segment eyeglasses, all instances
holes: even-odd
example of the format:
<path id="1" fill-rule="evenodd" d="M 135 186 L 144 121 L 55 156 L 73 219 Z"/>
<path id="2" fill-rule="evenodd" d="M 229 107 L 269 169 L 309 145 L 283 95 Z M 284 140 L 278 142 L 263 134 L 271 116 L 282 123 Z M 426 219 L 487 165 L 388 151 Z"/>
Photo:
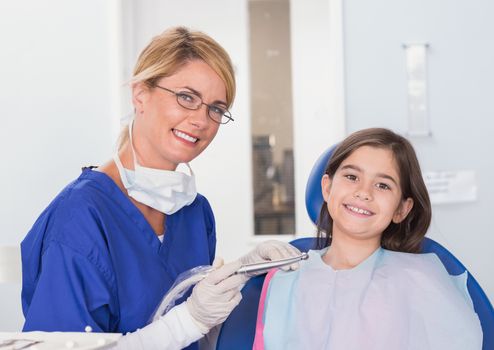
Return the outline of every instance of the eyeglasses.
<path id="1" fill-rule="evenodd" d="M 178 104 L 183 107 L 190 110 L 198 110 L 204 104 L 207 108 L 207 112 L 209 117 L 215 122 L 221 124 L 225 124 L 231 121 L 235 121 L 232 117 L 230 112 L 224 107 L 212 104 L 208 104 L 204 103 L 200 97 L 190 92 L 186 91 L 180 91 L 176 92 L 167 88 L 157 85 L 153 85 L 156 87 L 171 93 L 175 95 Z"/>

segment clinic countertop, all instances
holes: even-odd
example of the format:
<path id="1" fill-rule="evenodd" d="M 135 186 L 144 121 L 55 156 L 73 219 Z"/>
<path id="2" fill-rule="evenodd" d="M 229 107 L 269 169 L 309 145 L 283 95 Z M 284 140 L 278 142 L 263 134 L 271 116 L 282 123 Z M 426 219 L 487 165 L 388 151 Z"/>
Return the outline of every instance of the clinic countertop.
<path id="1" fill-rule="evenodd" d="M 33 350 L 65 350 L 69 349 L 80 350 L 99 350 L 111 348 L 118 340 L 122 335 L 118 333 L 96 333 L 74 332 L 0 332 L 0 350 L 20 349 Z"/>

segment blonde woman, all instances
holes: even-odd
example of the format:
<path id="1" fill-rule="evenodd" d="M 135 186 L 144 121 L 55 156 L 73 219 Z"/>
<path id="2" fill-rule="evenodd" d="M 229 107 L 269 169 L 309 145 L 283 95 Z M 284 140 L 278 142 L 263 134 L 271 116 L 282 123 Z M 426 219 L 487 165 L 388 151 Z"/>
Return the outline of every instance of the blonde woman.
<path id="1" fill-rule="evenodd" d="M 220 267 L 195 287 L 190 297 L 153 324 L 146 325 L 163 296 L 180 273 L 196 266 L 212 264 L 215 254 L 215 222 L 212 210 L 206 198 L 196 192 L 193 170 L 184 173 L 175 170 L 180 163 L 186 164 L 201 154 L 214 138 L 221 125 L 234 121 L 229 109 L 235 96 L 235 80 L 230 58 L 223 48 L 211 38 L 203 33 L 177 27 L 168 30 L 153 39 L 141 54 L 136 65 L 131 85 L 135 115 L 129 126 L 122 131 L 118 152 L 112 160 L 100 167 L 83 169 L 82 174 L 59 194 L 41 215 L 22 243 L 23 273 L 22 303 L 26 321 L 23 330 L 64 331 L 83 331 L 88 325 L 94 332 L 136 332 L 121 338 L 120 348 L 169 349 L 182 348 L 192 343 L 191 349 L 197 348 L 196 341 L 225 319 L 241 299 L 239 290 L 245 278 L 231 274 L 241 265 L 239 261 Z M 292 247 L 276 242 L 267 242 L 241 259 L 244 263 L 289 256 L 297 252 Z"/>

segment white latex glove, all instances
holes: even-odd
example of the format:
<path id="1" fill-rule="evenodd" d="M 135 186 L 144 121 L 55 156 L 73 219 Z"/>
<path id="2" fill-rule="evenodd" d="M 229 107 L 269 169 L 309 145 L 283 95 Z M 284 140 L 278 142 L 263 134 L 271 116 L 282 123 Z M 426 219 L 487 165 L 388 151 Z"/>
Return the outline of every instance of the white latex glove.
<path id="1" fill-rule="evenodd" d="M 242 297 L 240 291 L 242 286 L 245 281 L 242 275 L 231 275 L 240 268 L 241 264 L 238 260 L 228 264 L 224 265 L 222 261 L 215 260 L 213 264 L 217 269 L 211 273 L 194 287 L 191 296 L 187 299 L 186 304 L 190 314 L 203 334 L 208 333 L 211 328 L 224 322 L 231 312 L 239 303 Z"/>
<path id="2" fill-rule="evenodd" d="M 283 242 L 274 240 L 270 240 L 259 244 L 250 252 L 244 256 L 239 259 L 244 264 L 249 264 L 267 261 L 277 260 L 282 259 L 294 257 L 299 255 L 302 253 L 296 248 L 288 243 Z M 299 263 L 295 263 L 288 266 L 280 267 L 285 271 L 298 269 Z"/>
<path id="3" fill-rule="evenodd" d="M 185 302 L 174 307 L 163 316 L 143 328 L 127 334 L 119 338 L 118 343 L 110 349 L 114 350 L 179 350 L 204 337 L 196 323 L 192 318 L 187 308 Z"/>

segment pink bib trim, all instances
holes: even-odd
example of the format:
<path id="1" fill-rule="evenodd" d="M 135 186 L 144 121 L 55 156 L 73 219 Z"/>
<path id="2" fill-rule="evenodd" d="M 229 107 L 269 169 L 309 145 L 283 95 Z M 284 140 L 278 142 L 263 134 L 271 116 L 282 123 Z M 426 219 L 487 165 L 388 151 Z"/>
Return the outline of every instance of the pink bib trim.
<path id="1" fill-rule="evenodd" d="M 255 336 L 253 346 L 253 350 L 264 350 L 264 340 L 263 333 L 264 325 L 263 321 L 265 302 L 266 297 L 269 286 L 270 281 L 274 275 L 279 269 L 271 269 L 267 274 L 264 280 L 263 286 L 260 297 L 258 311 L 257 315 L 256 328 Z"/>

